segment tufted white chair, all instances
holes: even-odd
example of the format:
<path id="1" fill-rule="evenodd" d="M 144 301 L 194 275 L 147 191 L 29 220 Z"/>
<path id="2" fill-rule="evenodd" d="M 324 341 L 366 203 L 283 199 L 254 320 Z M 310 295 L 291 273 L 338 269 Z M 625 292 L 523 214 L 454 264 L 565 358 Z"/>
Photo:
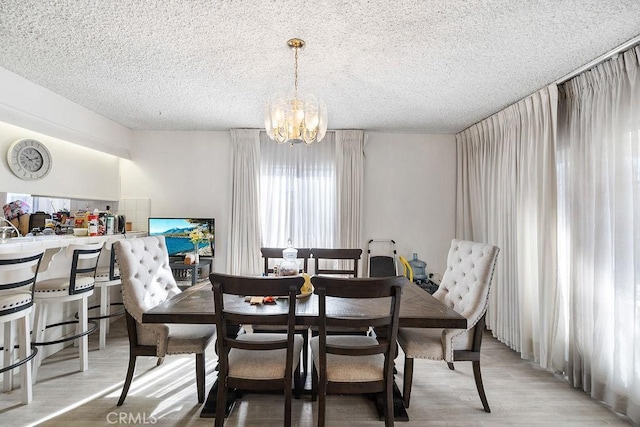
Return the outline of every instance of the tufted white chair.
<path id="1" fill-rule="evenodd" d="M 409 408 L 413 371 L 413 358 L 445 360 L 453 371 L 453 361 L 471 361 L 477 389 L 485 411 L 490 411 L 482 383 L 480 368 L 480 349 L 491 282 L 499 248 L 491 245 L 453 239 L 447 259 L 447 267 L 440 286 L 433 296 L 462 315 L 467 319 L 467 329 L 436 329 L 400 328 L 398 332 L 398 341 L 405 354 L 404 380 L 403 393 L 405 406 Z"/>
<path id="2" fill-rule="evenodd" d="M 204 353 L 215 335 L 215 325 L 146 324 L 142 323 L 142 314 L 171 297 L 181 292 L 177 286 L 171 271 L 164 236 L 153 236 L 142 238 L 119 240 L 114 243 L 120 273 L 130 347 L 129 365 L 124 386 L 117 406 L 123 404 L 132 381 L 137 356 L 155 356 L 159 358 L 158 365 L 166 354 L 182 354 L 195 353 L 196 363 L 196 378 L 199 403 L 204 402 L 205 388 Z"/>

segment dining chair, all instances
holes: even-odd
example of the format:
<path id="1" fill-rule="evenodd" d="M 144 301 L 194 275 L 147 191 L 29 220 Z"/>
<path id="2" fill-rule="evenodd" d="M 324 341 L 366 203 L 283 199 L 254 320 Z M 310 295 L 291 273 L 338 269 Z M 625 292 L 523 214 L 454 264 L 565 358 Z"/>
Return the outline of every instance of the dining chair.
<path id="1" fill-rule="evenodd" d="M 295 333 L 295 322 L 296 294 L 304 282 L 301 276 L 273 277 L 249 277 L 235 276 L 213 273 L 209 276 L 213 287 L 215 312 L 214 316 L 217 329 L 218 377 L 218 390 L 216 408 L 215 425 L 221 427 L 224 423 L 227 389 L 252 390 L 283 390 L 285 399 L 284 412 L 284 426 L 291 426 L 292 378 L 295 385 L 296 397 L 299 397 L 301 387 L 300 382 L 299 362 L 303 339 Z M 225 298 L 235 298 L 249 296 L 258 297 L 277 297 L 273 303 L 260 303 L 252 306 L 246 301 L 247 307 L 256 307 L 246 312 L 225 308 Z M 286 328 L 286 333 L 248 333 L 232 336 L 228 332 L 243 324 L 256 324 L 273 325 Z"/>
<path id="2" fill-rule="evenodd" d="M 36 307 L 32 344 L 39 347 L 54 345 L 77 340 L 79 349 L 79 359 L 80 371 L 86 371 L 89 365 L 88 336 L 98 328 L 97 322 L 88 319 L 88 299 L 94 293 L 97 265 L 103 244 L 101 242 L 89 244 L 71 244 L 53 256 L 51 263 L 55 263 L 59 273 L 41 280 L 39 276 L 35 286 L 34 297 Z M 47 324 L 49 308 L 60 310 L 59 304 L 77 303 L 77 318 L 51 324 Z M 46 332 L 49 328 L 60 327 L 76 324 L 75 333 L 65 335 L 63 331 L 59 338 L 49 336 Z M 33 382 L 37 380 L 38 370 L 44 356 L 44 351 L 39 351 L 35 359 L 33 369 Z"/>
<path id="3" fill-rule="evenodd" d="M 480 368 L 480 350 L 485 322 L 485 316 L 493 273 L 499 251 L 498 247 L 489 244 L 453 239 L 447 258 L 447 267 L 439 287 L 433 296 L 463 316 L 467 319 L 467 329 L 444 329 L 400 328 L 398 332 L 398 342 L 405 353 L 403 395 L 405 407 L 409 407 L 412 383 L 414 358 L 447 361 L 449 369 L 454 369 L 453 361 L 471 361 L 477 390 L 485 411 L 489 413 L 490 409 L 483 386 Z"/>
<path id="4" fill-rule="evenodd" d="M 283 259 L 283 250 L 287 248 L 262 247 L 261 252 L 264 262 L 264 276 L 275 273 L 272 265 L 270 268 L 271 261 L 275 259 Z M 303 382 L 310 371 L 308 366 L 309 358 L 308 346 L 309 338 L 309 327 L 305 325 L 296 325 L 296 331 L 303 339 L 303 355 L 302 362 Z M 309 259 L 311 255 L 311 248 L 296 248 L 297 252 L 297 258 L 298 262 L 302 261 L 302 272 L 308 273 Z M 286 333 L 286 329 L 272 325 L 252 325 L 253 332 L 258 333 Z"/>
<path id="5" fill-rule="evenodd" d="M 283 259 L 283 250 L 287 248 L 261 247 L 261 254 L 264 261 L 264 275 L 267 276 L 274 273 L 273 265 L 271 265 L 273 260 Z M 309 259 L 311 255 L 311 248 L 296 248 L 298 252 L 297 253 L 297 260 L 302 262 L 302 271 L 308 273 L 308 269 Z"/>
<path id="6" fill-rule="evenodd" d="M 311 254 L 314 259 L 314 271 L 315 275 L 339 275 L 345 277 L 349 276 L 354 278 L 358 277 L 358 264 L 362 254 L 362 249 L 347 249 L 311 248 Z M 338 265 L 333 268 L 332 265 Z"/>
<path id="7" fill-rule="evenodd" d="M 165 355 L 194 353 L 196 365 L 196 382 L 198 402 L 205 402 L 205 351 L 215 335 L 215 326 L 206 324 L 199 325 L 167 324 L 149 324 L 142 321 L 143 313 L 181 292 L 176 283 L 169 265 L 169 259 L 164 236 L 151 236 L 149 237 L 117 240 L 113 245 L 119 266 L 129 343 L 129 361 L 125 382 L 117 406 L 123 404 L 129 390 L 135 370 L 136 358 L 140 356 L 158 357 L 158 366 L 162 363 Z"/>
<path id="8" fill-rule="evenodd" d="M 394 370 L 393 360 L 396 354 L 396 343 L 402 286 L 406 279 L 402 277 L 393 277 L 353 279 L 316 276 L 311 279 L 319 302 L 319 334 L 310 341 L 313 361 L 312 390 L 312 400 L 318 399 L 318 426 L 325 426 L 326 394 L 344 394 L 383 393 L 385 426 L 390 426 L 394 424 L 393 402 Z M 329 296 L 334 304 L 344 298 L 361 300 L 360 306 L 362 310 L 358 316 L 346 317 L 339 312 L 334 316 L 327 308 Z M 378 336 L 350 335 L 328 335 L 329 327 L 350 328 L 354 329 L 372 327 L 385 331 Z M 377 299 L 380 305 L 379 309 L 372 309 Z"/>
<path id="9" fill-rule="evenodd" d="M 34 303 L 34 290 L 38 269 L 45 249 L 39 249 L 17 253 L 0 254 L 0 321 L 4 326 L 4 345 L 2 349 L 4 356 L 3 364 L 0 371 L 3 375 L 3 391 L 8 392 L 13 389 L 13 370 L 19 367 L 21 378 L 21 386 L 22 404 L 29 404 L 32 400 L 32 372 L 31 361 L 37 353 L 37 348 L 31 346 L 30 331 L 30 317 Z M 15 338 L 13 326 L 14 321 L 17 322 L 17 335 L 18 358 L 15 358 Z"/>

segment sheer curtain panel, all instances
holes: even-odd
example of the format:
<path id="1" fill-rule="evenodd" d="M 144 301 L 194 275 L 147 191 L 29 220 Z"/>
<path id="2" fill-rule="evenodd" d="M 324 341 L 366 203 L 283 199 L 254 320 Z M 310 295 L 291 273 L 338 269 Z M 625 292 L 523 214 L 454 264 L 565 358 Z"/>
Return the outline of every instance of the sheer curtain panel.
<path id="1" fill-rule="evenodd" d="M 552 364 L 557 321 L 554 314 L 557 307 L 556 252 L 556 182 L 555 159 L 557 90 L 555 86 L 549 86 L 456 135 L 457 153 L 457 188 L 456 233 L 458 238 L 493 244 L 501 248 L 501 257 L 496 266 L 487 314 L 487 326 L 497 338 L 522 354 L 523 358 L 537 359 L 543 368 Z"/>
<path id="2" fill-rule="evenodd" d="M 259 130 L 247 129 L 231 129 L 231 138 L 233 159 L 231 209 L 231 215 L 229 237 L 228 268 L 229 274 L 244 275 L 259 275 L 262 271 L 262 265 L 260 255 L 260 218 L 258 185 L 260 166 L 260 157 Z"/>
<path id="3" fill-rule="evenodd" d="M 635 47 L 569 81 L 560 87 L 559 98 L 558 180 L 559 196 L 559 280 L 563 303 L 561 307 L 562 332 L 568 357 L 566 371 L 572 384 L 590 393 L 593 398 L 604 401 L 617 411 L 626 414 L 636 423 L 640 423 L 640 78 L 639 67 L 640 47 Z"/>
<path id="4" fill-rule="evenodd" d="M 286 247 L 289 238 L 295 247 L 335 247 L 335 232 L 337 224 L 336 149 L 334 132 L 328 132 L 323 140 L 308 146 L 300 145 L 278 144 L 271 140 L 265 132 L 260 132 L 260 217 L 262 234 L 261 238 L 262 246 L 271 247 Z"/>

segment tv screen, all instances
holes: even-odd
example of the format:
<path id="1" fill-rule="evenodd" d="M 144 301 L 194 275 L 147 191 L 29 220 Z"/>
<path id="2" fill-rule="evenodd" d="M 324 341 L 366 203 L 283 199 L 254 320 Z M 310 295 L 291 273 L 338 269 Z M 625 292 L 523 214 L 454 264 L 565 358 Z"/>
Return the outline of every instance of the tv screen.
<path id="1" fill-rule="evenodd" d="M 194 252 L 195 246 L 190 239 L 190 232 L 198 227 L 208 237 L 208 241 L 198 243 L 198 250 L 200 255 L 213 257 L 215 253 L 214 233 L 215 231 L 215 220 L 212 218 L 162 218 L 154 217 L 148 219 L 149 231 L 149 236 L 160 235 L 164 235 L 169 256 L 185 256 L 186 254 Z"/>

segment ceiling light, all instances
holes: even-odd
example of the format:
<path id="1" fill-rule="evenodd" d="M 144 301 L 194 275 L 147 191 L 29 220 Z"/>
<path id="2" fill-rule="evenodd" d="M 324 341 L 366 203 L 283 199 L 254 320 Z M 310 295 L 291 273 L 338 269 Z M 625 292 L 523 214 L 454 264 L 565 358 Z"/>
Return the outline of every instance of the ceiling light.
<path id="1" fill-rule="evenodd" d="M 286 96 L 279 94 L 274 95 L 266 106 L 265 117 L 265 129 L 270 138 L 279 143 L 289 142 L 291 145 L 303 142 L 308 145 L 323 139 L 326 133 L 327 125 L 327 109 L 323 102 L 311 94 L 298 95 L 298 50 L 305 46 L 305 42 L 300 39 L 294 38 L 287 41 L 287 45 L 295 51 L 295 82 L 294 91 Z"/>

